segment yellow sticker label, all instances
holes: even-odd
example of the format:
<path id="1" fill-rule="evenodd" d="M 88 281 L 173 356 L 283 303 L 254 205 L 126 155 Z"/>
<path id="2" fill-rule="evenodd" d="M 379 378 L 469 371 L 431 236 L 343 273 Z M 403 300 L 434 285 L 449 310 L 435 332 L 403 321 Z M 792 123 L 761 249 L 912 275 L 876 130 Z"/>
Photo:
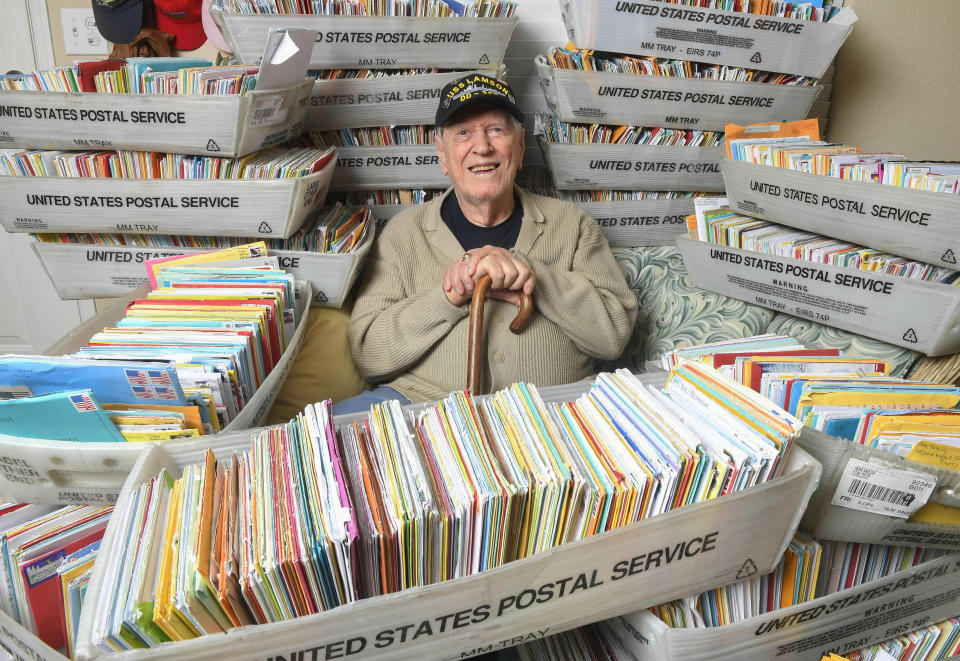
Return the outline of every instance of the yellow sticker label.
<path id="1" fill-rule="evenodd" d="M 953 525 L 960 524 L 960 509 L 936 503 L 927 503 L 916 512 L 909 518 L 909 522 L 922 523 L 926 523 L 949 524 Z"/>
<path id="2" fill-rule="evenodd" d="M 907 456 L 908 459 L 931 465 L 954 470 L 960 470 L 960 448 L 953 447 L 929 441 L 920 441 L 916 443 Z"/>

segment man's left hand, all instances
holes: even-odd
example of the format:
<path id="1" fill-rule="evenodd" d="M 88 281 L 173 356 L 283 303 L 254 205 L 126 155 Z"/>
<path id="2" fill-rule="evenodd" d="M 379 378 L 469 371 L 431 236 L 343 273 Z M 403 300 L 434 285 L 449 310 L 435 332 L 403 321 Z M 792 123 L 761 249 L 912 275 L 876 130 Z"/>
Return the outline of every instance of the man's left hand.
<path id="1" fill-rule="evenodd" d="M 492 298 L 503 300 L 518 306 L 520 305 L 520 292 L 532 295 L 535 285 L 535 273 L 511 251 L 493 246 L 485 246 L 471 251 L 471 261 L 475 262 L 476 267 L 473 276 L 475 282 L 484 275 L 490 275 L 491 283 L 488 295 Z"/>

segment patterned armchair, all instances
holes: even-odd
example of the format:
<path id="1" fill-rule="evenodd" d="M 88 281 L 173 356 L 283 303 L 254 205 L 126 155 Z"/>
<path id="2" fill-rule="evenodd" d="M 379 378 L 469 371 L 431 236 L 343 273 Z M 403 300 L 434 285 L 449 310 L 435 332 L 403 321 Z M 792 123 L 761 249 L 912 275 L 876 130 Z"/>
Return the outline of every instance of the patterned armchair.
<path id="1" fill-rule="evenodd" d="M 625 367 L 643 372 L 648 361 L 659 361 L 660 354 L 673 348 L 769 332 L 791 335 L 808 346 L 837 347 L 848 353 L 881 357 L 891 361 L 894 375 L 907 376 L 915 362 L 925 365 L 927 373 L 943 372 L 957 361 L 957 356 L 917 361 L 919 354 L 874 340 L 771 311 L 764 308 L 694 288 L 676 247 L 640 247 L 613 251 L 640 303 L 640 309 L 634 334 L 620 360 L 598 366 L 603 370 Z M 354 367 L 345 333 L 350 309 L 311 308 L 307 337 L 268 419 L 270 424 L 288 421 L 307 403 L 329 398 L 337 400 L 359 393 L 366 386 Z M 935 378 L 925 373 L 917 378 Z"/>

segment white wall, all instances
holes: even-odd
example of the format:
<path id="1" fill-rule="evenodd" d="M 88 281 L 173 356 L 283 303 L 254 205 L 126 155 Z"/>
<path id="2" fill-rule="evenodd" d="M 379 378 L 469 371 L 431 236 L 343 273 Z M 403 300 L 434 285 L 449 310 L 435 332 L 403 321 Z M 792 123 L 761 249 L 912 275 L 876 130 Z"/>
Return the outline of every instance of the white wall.
<path id="1" fill-rule="evenodd" d="M 960 160 L 960 131 L 956 130 L 960 108 L 960 3 L 956 0 L 925 0 L 919 3 L 896 0 L 855 0 L 853 6 L 859 17 L 852 33 L 838 55 L 828 130 L 829 139 L 860 146 L 864 151 L 893 151 L 915 159 Z"/>

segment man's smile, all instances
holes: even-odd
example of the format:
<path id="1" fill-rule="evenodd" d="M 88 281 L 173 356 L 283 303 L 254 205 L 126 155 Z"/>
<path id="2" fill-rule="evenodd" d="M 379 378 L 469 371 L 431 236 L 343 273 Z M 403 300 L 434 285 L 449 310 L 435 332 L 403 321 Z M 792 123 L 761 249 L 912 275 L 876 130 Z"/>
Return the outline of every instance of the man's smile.
<path id="1" fill-rule="evenodd" d="M 470 172 L 474 173 L 478 173 L 494 171 L 499 167 L 499 163 L 482 163 L 468 168 Z"/>

